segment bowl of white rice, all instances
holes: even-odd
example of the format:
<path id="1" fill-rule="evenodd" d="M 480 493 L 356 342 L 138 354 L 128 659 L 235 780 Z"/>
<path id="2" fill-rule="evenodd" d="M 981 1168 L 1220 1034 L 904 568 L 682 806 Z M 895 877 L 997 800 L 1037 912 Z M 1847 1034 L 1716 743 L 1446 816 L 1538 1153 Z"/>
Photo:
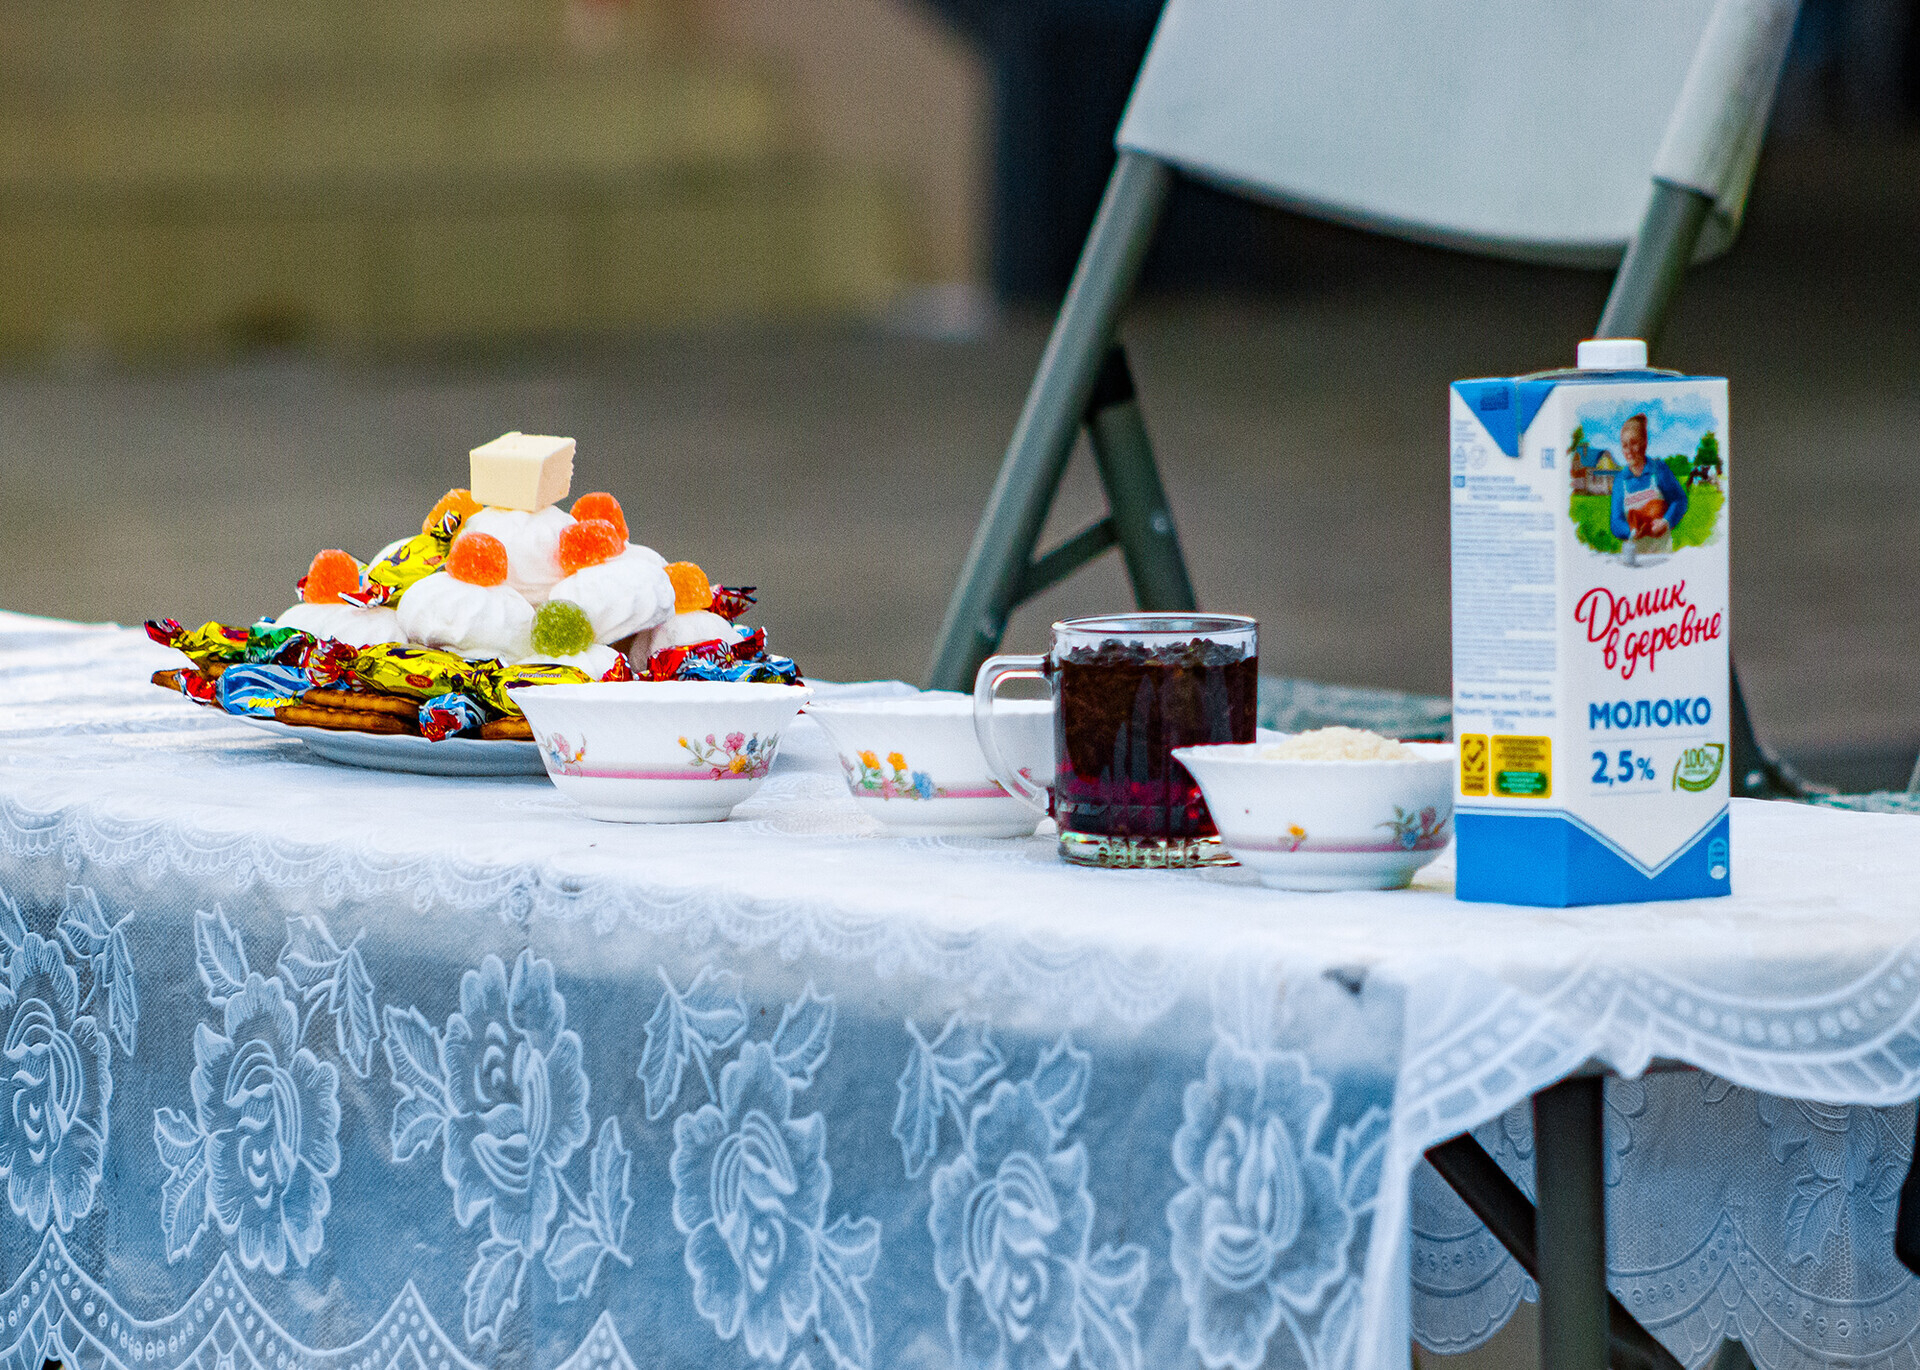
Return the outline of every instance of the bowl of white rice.
<path id="1" fill-rule="evenodd" d="M 1253 743 L 1177 748 L 1172 754 L 1195 776 L 1226 848 L 1270 887 L 1294 890 L 1394 889 L 1408 886 L 1416 871 L 1436 858 L 1452 839 L 1455 749 L 1450 743 L 1402 742 L 1361 729 L 1331 727 Z"/>

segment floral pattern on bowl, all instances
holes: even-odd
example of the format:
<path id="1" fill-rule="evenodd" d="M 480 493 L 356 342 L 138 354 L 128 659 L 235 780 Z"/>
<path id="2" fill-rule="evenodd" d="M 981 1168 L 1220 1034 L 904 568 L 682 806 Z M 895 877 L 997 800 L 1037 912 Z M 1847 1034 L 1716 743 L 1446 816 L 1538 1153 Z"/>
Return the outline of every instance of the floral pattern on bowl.
<path id="1" fill-rule="evenodd" d="M 862 750 L 853 758 L 841 754 L 839 759 L 851 789 L 858 795 L 863 793 L 887 799 L 930 799 L 947 796 L 949 791 L 935 783 L 927 771 L 913 771 L 900 751 L 888 753 L 884 768 L 875 751 Z"/>
<path id="2" fill-rule="evenodd" d="M 736 731 L 717 741 L 714 734 L 707 734 L 704 740 L 690 740 L 683 736 L 678 739 L 679 745 L 691 754 L 690 766 L 696 770 L 706 769 L 708 779 L 761 779 L 768 774 L 779 739 L 776 734 L 765 742 L 756 734 L 750 735 Z"/>
<path id="3" fill-rule="evenodd" d="M 1392 831 L 1395 845 L 1405 850 L 1439 850 L 1446 846 L 1451 836 L 1449 815 L 1441 814 L 1436 806 L 1423 806 L 1416 813 L 1395 805 L 1394 818 L 1375 825 Z"/>
<path id="4" fill-rule="evenodd" d="M 550 737 L 541 737 L 540 744 L 543 752 L 555 768 L 564 774 L 579 775 L 584 773 L 580 765 L 586 754 L 586 747 L 584 743 L 575 748 L 564 735 L 555 734 Z"/>

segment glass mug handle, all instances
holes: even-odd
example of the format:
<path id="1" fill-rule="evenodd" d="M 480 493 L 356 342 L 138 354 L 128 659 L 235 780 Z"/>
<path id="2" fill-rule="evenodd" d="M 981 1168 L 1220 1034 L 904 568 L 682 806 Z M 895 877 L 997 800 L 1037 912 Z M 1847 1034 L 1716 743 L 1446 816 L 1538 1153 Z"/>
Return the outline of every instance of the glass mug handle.
<path id="1" fill-rule="evenodd" d="M 1045 679 L 1046 657 L 1038 655 L 1004 655 L 990 658 L 979 667 L 974 688 L 974 721 L 976 737 L 992 777 L 1014 797 L 1023 801 L 1045 816 L 1050 812 L 1050 797 L 1047 789 L 1008 767 L 998 744 L 992 716 L 998 686 L 1003 681 L 1013 679 Z"/>

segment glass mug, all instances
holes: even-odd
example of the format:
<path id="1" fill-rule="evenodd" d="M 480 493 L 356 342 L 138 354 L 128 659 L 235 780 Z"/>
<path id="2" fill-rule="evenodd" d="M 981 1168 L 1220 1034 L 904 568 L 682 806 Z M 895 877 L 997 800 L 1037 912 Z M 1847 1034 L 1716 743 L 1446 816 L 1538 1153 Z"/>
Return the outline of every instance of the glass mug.
<path id="1" fill-rule="evenodd" d="M 1250 743 L 1256 739 L 1257 623 L 1250 617 L 1185 613 L 1111 615 L 1056 622 L 1046 656 L 1002 655 L 986 660 L 975 677 L 975 732 L 991 773 L 1008 792 L 1056 820 L 1062 857 L 1077 864 L 1129 868 L 1231 864 L 1194 777 L 1169 754 L 1176 747 L 1213 743 Z M 1008 767 L 994 738 L 993 709 L 999 683 L 1017 678 L 1046 679 L 1053 699 L 1056 770 L 1052 792 Z"/>

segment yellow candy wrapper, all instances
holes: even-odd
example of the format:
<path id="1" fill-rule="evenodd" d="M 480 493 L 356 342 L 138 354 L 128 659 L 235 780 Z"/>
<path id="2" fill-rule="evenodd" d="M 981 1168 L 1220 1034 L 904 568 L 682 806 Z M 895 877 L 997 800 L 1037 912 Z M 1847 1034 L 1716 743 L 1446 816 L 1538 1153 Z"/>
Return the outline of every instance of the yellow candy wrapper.
<path id="1" fill-rule="evenodd" d="M 528 686 L 588 683 L 592 678 L 585 672 L 573 667 L 550 663 L 531 663 L 511 666 L 495 666 L 486 671 L 469 692 L 482 701 L 489 709 L 507 717 L 520 717 L 522 712 L 507 694 L 508 689 Z"/>
<path id="2" fill-rule="evenodd" d="M 493 662 L 475 663 L 449 651 L 412 645 L 384 644 L 361 649 L 353 659 L 349 674 L 366 688 L 425 701 L 446 693 L 477 694 L 476 681 L 497 668 Z"/>
<path id="3" fill-rule="evenodd" d="M 175 620 L 147 621 L 144 628 L 152 641 L 180 651 L 201 668 L 216 664 L 286 662 L 290 664 L 310 640 L 310 636 L 294 628 L 279 628 L 269 622 L 242 627 L 209 621 L 197 629 L 186 630 Z"/>
<path id="4" fill-rule="evenodd" d="M 400 543 L 368 566 L 366 574 L 368 580 L 391 588 L 395 592 L 389 604 L 397 603 L 407 588 L 442 568 L 454 535 L 437 527 L 433 531 L 423 532 Z"/>

